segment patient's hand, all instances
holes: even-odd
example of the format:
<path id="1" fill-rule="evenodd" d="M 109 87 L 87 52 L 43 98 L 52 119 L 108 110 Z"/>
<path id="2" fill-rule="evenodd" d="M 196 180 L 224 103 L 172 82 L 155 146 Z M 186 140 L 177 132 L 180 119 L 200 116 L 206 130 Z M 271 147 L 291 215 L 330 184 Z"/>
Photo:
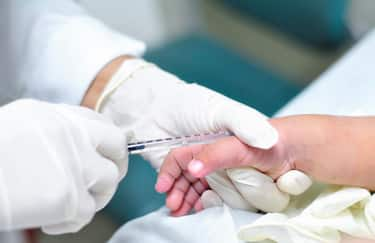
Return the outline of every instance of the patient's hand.
<path id="1" fill-rule="evenodd" d="M 207 184 L 201 179 L 197 183 L 197 178 L 202 178 L 212 172 L 220 169 L 250 166 L 270 176 L 275 179 L 292 169 L 299 170 L 322 182 L 332 184 L 357 186 L 375 190 L 375 183 L 373 179 L 373 171 L 375 171 L 375 117 L 348 117 L 317 115 L 302 115 L 282 118 L 270 119 L 271 124 L 279 131 L 279 141 L 274 147 L 268 150 L 264 150 L 251 147 L 243 143 L 235 137 L 229 137 L 208 145 L 198 145 L 176 149 L 170 152 L 161 168 L 156 188 L 160 192 L 168 192 L 167 205 L 177 216 L 186 213 L 194 206 L 198 211 L 201 207 L 198 196 L 207 188 Z"/>
<path id="2" fill-rule="evenodd" d="M 269 175 L 275 179 L 287 171 L 293 168 L 292 159 L 289 159 L 288 151 L 284 149 L 280 140 L 278 144 L 269 150 L 264 150 L 251 147 L 243 143 L 235 137 L 228 137 L 207 145 L 197 145 L 186 147 L 176 149 L 169 153 L 161 167 L 156 188 L 157 192 L 167 192 L 167 199 L 166 206 L 172 210 L 172 215 L 177 216 L 186 214 L 193 208 L 197 211 L 202 210 L 202 205 L 200 201 L 200 196 L 204 191 L 208 189 L 208 184 L 203 178 L 210 173 L 216 170 L 225 168 L 251 166 Z"/>
<path id="3" fill-rule="evenodd" d="M 205 147 L 202 145 L 194 145 L 192 146 L 179 148 L 171 151 L 167 156 L 160 170 L 157 183 L 155 187 L 156 190 L 161 193 L 167 192 L 166 206 L 170 209 L 173 216 L 179 216 L 187 214 L 193 207 L 197 211 L 201 210 L 202 206 L 199 200 L 201 194 L 208 189 L 208 184 L 205 179 L 192 176 L 189 172 L 187 167 L 188 163 Z"/>
<path id="4" fill-rule="evenodd" d="M 251 167 L 275 179 L 292 169 L 298 169 L 313 175 L 318 172 L 309 170 L 309 168 L 322 168 L 327 167 L 326 160 L 320 159 L 323 166 L 313 166 L 314 156 L 327 148 L 327 142 L 333 141 L 327 139 L 334 130 L 326 124 L 328 118 L 320 116 L 292 116 L 290 117 L 271 119 L 270 123 L 276 128 L 279 134 L 279 140 L 275 146 L 267 150 L 255 148 L 243 143 L 235 137 L 228 137 L 207 145 L 198 145 L 176 149 L 169 153 L 162 165 L 156 186 L 157 192 L 167 192 L 167 205 L 172 211 L 172 215 L 183 215 L 190 211 L 193 207 L 197 210 L 203 209 L 200 200 L 200 196 L 208 187 L 207 183 L 202 179 L 195 178 L 203 178 L 210 173 L 220 169 L 244 167 Z M 311 180 L 305 175 L 301 173 L 293 173 L 293 177 L 289 172 L 278 180 L 278 187 L 266 177 L 254 174 L 257 179 L 253 178 L 246 190 L 248 195 L 246 199 L 251 205 L 268 212 L 275 212 L 283 209 L 288 204 L 288 196 L 282 193 L 297 195 L 309 187 Z M 261 201 L 274 201 L 274 205 L 268 206 Z M 232 192 L 237 192 L 237 188 L 231 188 Z M 252 199 L 254 195 L 258 195 L 257 200 Z M 267 194 L 262 192 L 267 189 Z"/>

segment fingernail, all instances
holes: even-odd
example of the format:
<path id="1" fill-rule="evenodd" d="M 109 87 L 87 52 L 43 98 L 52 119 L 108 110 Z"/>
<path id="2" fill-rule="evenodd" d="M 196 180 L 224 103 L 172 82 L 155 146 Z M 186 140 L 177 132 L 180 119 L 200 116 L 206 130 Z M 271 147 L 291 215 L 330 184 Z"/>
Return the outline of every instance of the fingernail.
<path id="1" fill-rule="evenodd" d="M 158 176 L 157 182 L 155 186 L 155 190 L 160 193 L 162 193 L 166 192 L 167 189 L 168 191 L 169 186 L 169 182 L 168 178 L 167 178 L 164 176 L 160 176 L 159 178 Z"/>
<path id="2" fill-rule="evenodd" d="M 204 166 L 203 162 L 202 162 L 198 160 L 193 160 L 189 163 L 188 168 L 188 169 L 191 173 L 196 174 L 198 174 L 203 170 Z"/>

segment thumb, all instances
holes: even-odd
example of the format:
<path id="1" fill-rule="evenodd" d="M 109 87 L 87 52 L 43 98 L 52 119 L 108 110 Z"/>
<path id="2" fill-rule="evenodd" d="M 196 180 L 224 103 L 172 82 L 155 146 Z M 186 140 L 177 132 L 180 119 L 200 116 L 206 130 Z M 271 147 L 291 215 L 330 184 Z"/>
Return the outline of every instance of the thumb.
<path id="1" fill-rule="evenodd" d="M 311 178 L 302 172 L 297 170 L 291 170 L 280 176 L 277 180 L 277 185 L 280 190 L 289 194 L 294 195 L 299 195 L 303 193 L 308 189 L 309 189 L 312 184 L 313 183 Z"/>
<path id="2" fill-rule="evenodd" d="M 187 169 L 194 177 L 201 178 L 217 170 L 238 167 L 251 166 L 252 161 L 262 161 L 261 157 L 264 151 L 259 149 L 250 147 L 242 142 L 238 139 L 235 136 L 224 138 L 210 144 L 203 145 L 199 153 L 195 154 L 193 160 L 188 163 Z M 259 159 L 257 160 L 257 156 Z"/>

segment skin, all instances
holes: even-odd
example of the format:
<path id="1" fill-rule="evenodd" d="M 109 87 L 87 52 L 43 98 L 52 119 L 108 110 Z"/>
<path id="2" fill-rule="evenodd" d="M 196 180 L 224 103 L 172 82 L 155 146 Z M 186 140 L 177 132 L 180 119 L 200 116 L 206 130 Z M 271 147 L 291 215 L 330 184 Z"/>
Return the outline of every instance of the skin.
<path id="1" fill-rule="evenodd" d="M 299 115 L 280 118 L 270 119 L 270 123 L 279 131 L 279 141 L 274 147 L 268 150 L 259 149 L 246 145 L 235 137 L 225 138 L 211 144 L 179 148 L 170 152 L 162 165 L 155 188 L 158 192 L 167 193 L 166 205 L 171 209 L 173 215 L 177 216 L 186 214 L 193 208 L 198 211 L 203 208 L 199 199 L 202 191 L 208 190 L 208 185 L 203 183 L 199 190 L 196 190 L 194 184 L 198 180 L 203 182 L 203 177 L 216 170 L 227 168 L 251 166 L 276 179 L 281 175 L 293 168 L 304 172 L 319 181 L 332 184 L 357 186 L 367 188 L 371 190 L 375 190 L 375 180 L 373 180 L 373 171 L 375 171 L 375 117 L 345 117 L 318 115 Z"/>
<path id="2" fill-rule="evenodd" d="M 113 76 L 124 61 L 132 59 L 134 57 L 128 56 L 121 56 L 111 61 L 105 66 L 101 69 L 95 78 L 86 92 L 82 100 L 81 105 L 82 106 L 92 109 L 95 109 L 95 106 L 99 98 L 105 87 L 110 80 L 112 76 Z"/>

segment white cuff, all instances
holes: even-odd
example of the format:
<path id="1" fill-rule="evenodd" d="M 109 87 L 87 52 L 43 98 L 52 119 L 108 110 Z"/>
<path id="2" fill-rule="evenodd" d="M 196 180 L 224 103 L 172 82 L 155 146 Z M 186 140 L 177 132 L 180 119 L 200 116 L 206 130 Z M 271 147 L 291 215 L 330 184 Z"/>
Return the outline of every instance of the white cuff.
<path id="1" fill-rule="evenodd" d="M 124 61 L 117 71 L 108 83 L 98 100 L 95 109 L 96 111 L 100 112 L 101 109 L 106 100 L 111 94 L 117 90 L 117 88 L 133 76 L 134 73 L 145 68 L 154 66 L 156 65 L 143 61 L 145 60 L 139 59 L 136 59 L 132 60 L 128 60 Z"/>

